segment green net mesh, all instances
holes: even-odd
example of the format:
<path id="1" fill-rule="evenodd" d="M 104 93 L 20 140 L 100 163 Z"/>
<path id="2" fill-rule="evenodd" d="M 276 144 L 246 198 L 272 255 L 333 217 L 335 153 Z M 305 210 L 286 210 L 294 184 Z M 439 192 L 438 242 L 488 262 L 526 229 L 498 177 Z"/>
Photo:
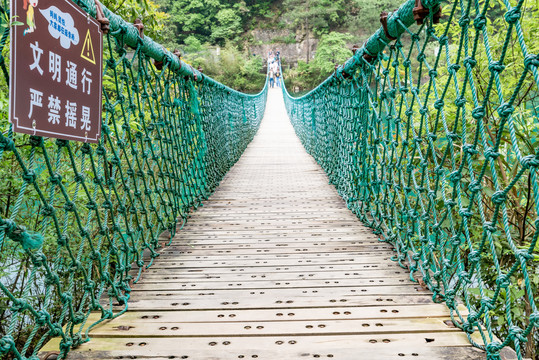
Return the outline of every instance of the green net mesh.
<path id="1" fill-rule="evenodd" d="M 387 32 L 382 27 L 342 66 L 321 85 L 303 97 L 293 98 L 284 90 L 287 109 L 296 132 L 307 150 L 324 169 L 350 209 L 385 241 L 395 245 L 395 261 L 411 271 L 411 279 L 426 285 L 433 293 L 433 300 L 447 304 L 455 325 L 465 331 L 474 345 L 486 349 L 489 359 L 499 359 L 499 350 L 509 345 L 515 349 L 519 359 L 536 354 L 539 313 L 536 307 L 539 281 L 539 254 L 537 250 L 539 197 L 538 106 L 539 65 L 537 32 L 538 4 L 524 1 L 456 0 L 444 3 L 440 24 L 434 24 L 440 1 L 423 1 L 427 15 L 419 27 L 414 22 L 414 8 L 420 7 L 412 0 L 405 3 L 388 17 Z"/>
<path id="2" fill-rule="evenodd" d="M 258 95 L 248 95 L 237 92 L 196 71 L 147 37 L 141 38 L 135 28 L 104 8 L 112 29 L 104 38 L 102 138 L 97 145 L 50 139 L 12 133 L 5 110 L 1 121 L 0 148 L 1 185 L 0 196 L 0 358 L 35 359 L 40 347 L 51 337 L 61 337 L 61 359 L 72 348 L 88 340 L 85 329 L 97 325 L 86 323 L 91 312 L 101 312 L 102 320 L 117 316 L 126 310 L 131 286 L 158 255 L 157 249 L 165 245 L 187 218 L 216 187 L 227 171 L 238 159 L 258 129 L 265 108 L 267 85 Z M 6 43 L 9 39 L 9 25 L 1 38 L 1 65 L 7 85 Z M 96 10 L 94 1 L 78 1 L 79 5 L 94 17 Z M 6 9 L 0 9 L 4 23 L 10 17 Z M 162 70 L 156 70 L 153 60 L 164 62 Z M 123 306 L 123 311 L 113 313 L 113 306 Z"/>

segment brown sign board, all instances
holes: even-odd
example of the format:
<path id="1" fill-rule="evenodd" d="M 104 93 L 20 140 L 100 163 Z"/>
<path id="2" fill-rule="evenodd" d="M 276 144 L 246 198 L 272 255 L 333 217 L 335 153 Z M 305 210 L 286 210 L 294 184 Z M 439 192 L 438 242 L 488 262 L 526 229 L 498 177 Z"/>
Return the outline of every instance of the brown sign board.
<path id="1" fill-rule="evenodd" d="M 103 48 L 102 33 L 99 23 L 80 8 L 69 0 L 46 1 L 40 0 L 11 0 L 11 15 L 15 16 L 14 20 L 24 24 L 11 27 L 10 118 L 14 132 L 30 134 L 40 136 L 95 143 L 99 141 L 101 130 L 101 120 L 102 60 Z"/>

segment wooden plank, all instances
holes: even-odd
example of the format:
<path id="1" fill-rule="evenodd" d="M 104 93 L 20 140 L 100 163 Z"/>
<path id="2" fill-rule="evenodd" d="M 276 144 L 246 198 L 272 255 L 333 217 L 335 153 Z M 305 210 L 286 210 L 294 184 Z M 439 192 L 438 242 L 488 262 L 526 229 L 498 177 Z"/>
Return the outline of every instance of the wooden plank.
<path id="1" fill-rule="evenodd" d="M 264 297 L 276 299 L 291 299 L 300 298 L 306 296 L 308 297 L 314 294 L 327 294 L 333 296 L 333 298 L 342 298 L 351 294 L 356 297 L 368 295 L 373 296 L 390 296 L 413 295 L 420 293 L 428 293 L 418 285 L 410 284 L 405 285 L 382 286 L 342 287 L 329 288 L 323 287 L 310 287 L 307 289 L 299 288 L 275 289 L 255 288 L 246 290 L 239 288 L 232 288 L 224 290 L 217 289 L 195 290 L 188 289 L 159 291 L 148 292 L 135 289 L 131 292 L 131 300 L 153 299 L 163 297 L 174 300 L 180 300 L 185 297 L 195 297 L 202 296 L 212 298 L 220 298 L 222 299 L 227 297 L 235 299 L 234 301 L 241 301 L 246 302 L 264 295 Z"/>
<path id="2" fill-rule="evenodd" d="M 442 304 L 424 304 L 426 305 L 404 306 L 400 305 L 384 306 L 344 307 L 303 308 L 265 309 L 251 309 L 239 311 L 230 310 L 176 311 L 129 311 L 121 316 L 121 321 L 131 324 L 143 320 L 157 320 L 161 323 L 218 322 L 276 321 L 282 322 L 304 320 L 353 320 L 376 319 L 398 319 L 417 318 L 418 314 L 431 318 L 447 318 L 449 312 L 446 306 Z M 90 315 L 87 325 L 97 321 L 101 318 L 101 312 L 97 312 Z M 466 315 L 468 310 L 462 304 L 458 309 L 461 314 Z"/>
<path id="3" fill-rule="evenodd" d="M 183 256 L 179 257 L 173 253 L 164 253 L 158 257 L 159 262 L 156 262 L 154 269 L 161 267 L 180 266 L 182 265 L 191 268 L 201 267 L 205 268 L 214 267 L 223 267 L 222 265 L 239 267 L 238 266 L 250 267 L 253 266 L 293 266 L 310 265 L 329 266 L 337 264 L 354 264 L 363 267 L 362 265 L 390 265 L 395 269 L 399 269 L 398 265 L 388 257 L 380 257 L 377 259 L 375 255 L 368 255 L 354 256 L 350 258 L 332 254 L 315 257 L 306 258 L 301 255 L 279 255 L 270 257 L 257 255 L 241 256 L 241 258 L 226 256 Z"/>
<path id="4" fill-rule="evenodd" d="M 339 252 L 333 253 L 296 251 L 292 253 L 282 253 L 274 252 L 270 253 L 260 252 L 255 252 L 250 254 L 225 252 L 219 253 L 212 255 L 209 248 L 204 252 L 190 250 L 190 254 L 185 251 L 176 249 L 171 251 L 164 251 L 160 253 L 159 260 L 166 262 L 172 261 L 177 262 L 199 260 L 208 259 L 205 261 L 232 261 L 237 259 L 241 259 L 247 261 L 276 261 L 284 260 L 297 261 L 301 260 L 324 261 L 328 264 L 335 263 L 351 262 L 362 263 L 372 263 L 371 260 L 375 258 L 378 252 L 374 251 L 356 252 L 350 254 Z M 390 252 L 380 256 L 380 260 L 389 264 L 393 264 L 394 267 L 398 267 L 398 263 L 392 259 Z M 392 255 L 396 257 L 396 254 Z"/>
<path id="5" fill-rule="evenodd" d="M 278 272 L 283 273 L 291 271 L 296 271 L 300 270 L 306 272 L 322 272 L 334 270 L 349 271 L 361 271 L 369 269 L 374 270 L 383 270 L 400 271 L 401 269 L 393 264 L 366 264 L 366 265 L 347 263 L 343 264 L 311 265 L 309 263 L 293 265 L 267 266 L 262 260 L 260 263 L 255 265 L 247 265 L 244 267 L 235 267 L 217 266 L 209 268 L 201 267 L 185 267 L 179 264 L 177 268 L 170 267 L 166 274 L 199 273 L 213 273 L 217 272 L 224 273 L 263 273 Z M 155 274 L 161 271 L 156 268 L 156 269 L 151 268 L 146 272 Z M 180 264 L 181 262 L 176 263 Z"/>
<path id="6" fill-rule="evenodd" d="M 320 253 L 325 254 L 329 251 L 341 253 L 349 255 L 360 255 L 366 252 L 375 252 L 375 250 L 388 250 L 388 247 L 376 245 L 368 245 L 362 246 L 359 250 L 355 244 L 354 246 L 347 247 L 331 247 L 326 249 L 322 248 L 310 248 L 304 247 L 280 249 L 281 248 L 271 249 L 261 249 L 245 248 L 225 250 L 217 250 L 209 249 L 204 251 L 204 255 L 211 256 L 226 254 L 233 255 L 271 254 L 313 254 Z M 194 254 L 194 249 L 188 246 L 178 246 L 174 248 L 178 255 L 187 254 Z"/>
<path id="7" fill-rule="evenodd" d="M 159 272 L 155 273 L 143 273 L 143 279 L 138 283 L 149 282 L 157 283 L 162 282 L 193 281 L 200 281 L 220 279 L 224 281 L 260 280 L 278 280 L 282 281 L 302 279 L 317 279 L 319 280 L 345 279 L 349 278 L 354 279 L 378 279 L 395 278 L 396 274 L 405 274 L 405 271 L 379 270 L 374 269 L 370 271 L 363 270 L 356 272 L 333 271 L 317 272 L 313 272 L 293 271 L 281 273 L 268 273 L 264 272 L 260 273 L 223 273 L 219 271 L 212 273 L 206 273 L 188 272 L 181 274 L 169 274 L 168 271 L 164 274 Z M 408 278 L 404 281 L 410 281 Z"/>
<path id="8" fill-rule="evenodd" d="M 265 336 L 277 334 L 281 336 L 308 335 L 348 335 L 371 334 L 410 333 L 461 332 L 457 327 L 445 325 L 448 318 L 427 318 L 387 319 L 337 320 L 320 320 L 277 322 L 265 321 L 230 322 L 212 323 L 187 323 L 183 322 L 171 323 L 154 320 L 131 319 L 125 320 L 121 317 L 111 321 L 102 323 L 92 330 L 93 337 L 179 337 L 220 336 Z"/>
<path id="9" fill-rule="evenodd" d="M 201 250 L 201 254 L 206 254 L 207 252 L 202 250 L 223 250 L 249 248 L 262 249 L 273 249 L 277 248 L 289 251 L 288 249 L 320 249 L 324 250 L 341 249 L 352 252 L 355 249 L 361 249 L 362 247 L 381 246 L 385 248 L 390 247 L 386 244 L 374 241 L 368 241 L 364 242 L 356 241 L 310 241 L 299 244 L 295 243 L 289 243 L 281 241 L 264 241 L 252 243 L 241 243 L 237 242 L 217 244 L 212 245 L 206 244 L 199 244 L 193 241 L 189 241 L 187 242 L 174 242 L 165 249 L 163 249 L 162 253 L 171 252 L 188 248 L 195 250 Z"/>
<path id="10" fill-rule="evenodd" d="M 394 278 L 360 279 L 338 279 L 312 280 L 305 278 L 302 280 L 280 280 L 276 281 L 256 280 L 251 279 L 247 280 L 232 279 L 228 280 L 220 280 L 210 279 L 197 281 L 195 282 L 191 279 L 183 281 L 165 282 L 149 282 L 148 280 L 138 283 L 136 287 L 136 291 L 163 291 L 188 289 L 192 290 L 197 289 L 223 290 L 240 289 L 244 290 L 251 289 L 263 289 L 268 290 L 272 289 L 293 288 L 323 288 L 346 287 L 355 287 L 359 288 L 371 286 L 390 286 L 410 284 L 417 285 L 406 280 L 392 277 Z"/>
<path id="11" fill-rule="evenodd" d="M 324 336 L 275 336 L 248 338 L 243 337 L 175 338 L 171 341 L 166 338 L 103 338 L 81 345 L 76 353 L 72 352 L 68 359 L 116 359 L 120 356 L 126 359 L 132 358 L 143 359 L 177 359 L 210 360 L 254 359 L 273 360 L 277 359 L 332 358 L 343 360 L 358 360 L 358 348 L 363 359 L 394 360 L 406 358 L 453 360 L 473 360 L 484 359 L 484 353 L 471 348 L 465 334 L 457 332 L 447 332 L 443 333 L 356 335 Z M 59 339 L 48 344 L 44 351 L 58 350 Z"/>
<path id="12" fill-rule="evenodd" d="M 196 296 L 185 294 L 176 300 L 166 296 L 155 297 L 150 299 L 138 299 L 132 298 L 129 302 L 129 310 L 169 310 L 171 311 L 201 309 L 266 309 L 270 308 L 274 309 L 291 308 L 314 308 L 332 306 L 362 306 L 385 305 L 407 305 L 432 304 L 432 296 L 423 294 L 391 296 L 387 295 L 356 296 L 351 294 L 336 296 L 332 294 L 326 294 L 312 293 L 305 296 L 270 298 L 260 292 L 251 295 L 263 295 L 265 296 L 256 296 L 246 299 L 239 299 L 231 294 L 226 294 L 222 297 Z M 117 306 L 118 312 L 124 306 Z M 102 306 L 108 306 L 108 302 L 104 302 Z"/>

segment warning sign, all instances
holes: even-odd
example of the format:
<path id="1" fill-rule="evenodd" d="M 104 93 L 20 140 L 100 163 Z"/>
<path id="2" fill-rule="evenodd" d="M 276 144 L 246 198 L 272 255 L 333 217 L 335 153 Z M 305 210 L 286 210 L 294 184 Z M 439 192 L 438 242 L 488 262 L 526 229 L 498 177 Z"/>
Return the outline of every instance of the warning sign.
<path id="1" fill-rule="evenodd" d="M 101 127 L 102 55 L 102 32 L 98 22 L 69 0 L 58 0 L 53 4 L 36 0 L 11 0 L 11 15 L 22 21 L 23 25 L 11 27 L 11 34 L 10 118 L 14 131 L 34 135 L 88 142 L 99 142 Z"/>
<path id="2" fill-rule="evenodd" d="M 81 55 L 82 58 L 90 62 L 90 63 L 95 64 L 95 56 L 92 43 L 90 31 L 88 29 L 83 45 Z"/>

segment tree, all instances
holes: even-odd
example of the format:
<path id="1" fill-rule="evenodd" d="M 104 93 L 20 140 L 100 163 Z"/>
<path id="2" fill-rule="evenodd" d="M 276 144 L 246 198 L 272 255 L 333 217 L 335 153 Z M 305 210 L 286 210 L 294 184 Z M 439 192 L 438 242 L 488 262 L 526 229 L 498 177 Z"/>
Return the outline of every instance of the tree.
<path id="1" fill-rule="evenodd" d="M 216 22 L 212 26 L 212 32 L 211 37 L 214 43 L 218 43 L 222 44 L 227 40 L 235 40 L 238 35 L 243 31 L 241 18 L 236 11 L 230 8 L 226 8 L 219 11 L 216 15 Z"/>
<path id="2" fill-rule="evenodd" d="M 353 55 L 350 49 L 346 44 L 354 38 L 350 33 L 345 33 L 332 32 L 326 35 L 323 35 L 318 45 L 312 65 L 316 69 L 326 76 L 328 76 L 334 69 L 335 64 L 344 62 Z"/>
<path id="3" fill-rule="evenodd" d="M 305 35 L 305 40 L 307 48 L 306 61 L 308 63 L 311 57 L 310 50 L 310 40 L 313 34 L 319 36 L 327 32 L 334 27 L 340 25 L 342 19 L 345 15 L 345 0 L 285 0 L 282 5 L 285 10 L 284 17 L 290 22 L 290 26 L 296 30 L 300 29 Z"/>
<path id="4" fill-rule="evenodd" d="M 145 28 L 145 34 L 149 36 L 153 39 L 159 41 L 163 39 L 161 35 L 169 16 L 165 12 L 159 11 L 159 4 L 156 3 L 150 0 L 144 0 L 140 1 L 134 0 L 127 0 L 119 2 L 112 0 L 103 0 L 102 3 L 110 10 L 121 17 L 128 22 L 133 22 L 138 18 L 143 21 Z"/>

